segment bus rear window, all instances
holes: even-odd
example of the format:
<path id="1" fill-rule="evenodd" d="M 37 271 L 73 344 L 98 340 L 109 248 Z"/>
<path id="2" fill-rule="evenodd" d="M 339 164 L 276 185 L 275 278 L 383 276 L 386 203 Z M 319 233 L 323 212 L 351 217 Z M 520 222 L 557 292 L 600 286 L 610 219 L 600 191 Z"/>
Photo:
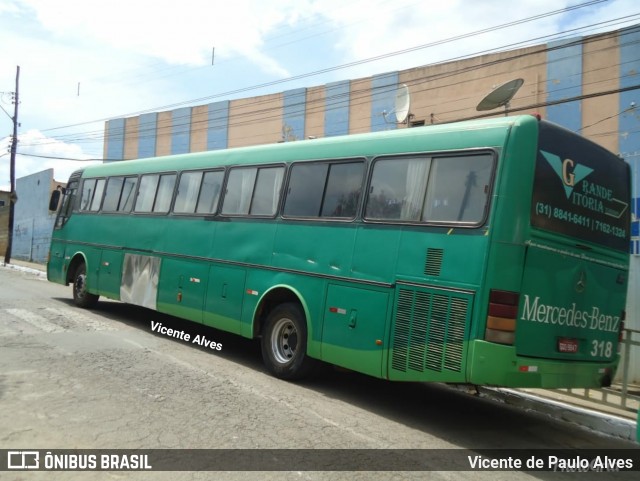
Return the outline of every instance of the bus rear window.
<path id="1" fill-rule="evenodd" d="M 531 210 L 531 224 L 535 227 L 622 251 L 629 250 L 630 202 L 630 170 L 628 164 L 607 150 L 567 130 L 546 122 L 540 122 L 540 129 Z"/>

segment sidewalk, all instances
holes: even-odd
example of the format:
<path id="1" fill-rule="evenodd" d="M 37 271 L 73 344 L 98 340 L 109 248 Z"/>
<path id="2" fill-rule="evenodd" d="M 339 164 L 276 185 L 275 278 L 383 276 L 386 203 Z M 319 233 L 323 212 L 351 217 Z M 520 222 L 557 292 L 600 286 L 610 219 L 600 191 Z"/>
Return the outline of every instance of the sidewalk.
<path id="1" fill-rule="evenodd" d="M 10 264 L 6 265 L 3 258 L 0 258 L 0 266 L 8 268 L 18 268 L 23 271 L 29 271 L 27 272 L 37 273 L 39 276 L 46 277 L 46 265 L 38 263 L 24 261 L 15 259 L 11 259 Z"/>
<path id="2" fill-rule="evenodd" d="M 480 387 L 479 391 L 481 395 L 500 402 L 527 410 L 532 410 L 561 421 L 579 425 L 588 429 L 611 436 L 631 441 L 637 441 L 637 412 L 632 412 L 621 407 L 605 405 L 598 401 L 599 390 L 593 389 L 589 390 L 589 398 L 577 398 L 554 390 L 536 389 L 522 389 L 490 388 Z"/>
<path id="3" fill-rule="evenodd" d="M 637 411 L 639 406 L 637 401 L 631 401 L 629 405 L 636 408 L 636 413 L 620 407 L 607 405 L 600 402 L 600 391 L 593 389 L 588 391 L 590 397 L 578 398 L 554 390 L 536 389 L 512 389 L 480 387 L 478 390 L 480 395 L 503 403 L 538 412 L 559 420 L 579 425 L 595 431 L 626 440 L 637 441 Z M 46 265 L 18 260 L 12 260 L 8 267 L 35 273 L 41 276 L 46 276 Z M 4 262 L 0 261 L 0 266 L 4 266 Z"/>

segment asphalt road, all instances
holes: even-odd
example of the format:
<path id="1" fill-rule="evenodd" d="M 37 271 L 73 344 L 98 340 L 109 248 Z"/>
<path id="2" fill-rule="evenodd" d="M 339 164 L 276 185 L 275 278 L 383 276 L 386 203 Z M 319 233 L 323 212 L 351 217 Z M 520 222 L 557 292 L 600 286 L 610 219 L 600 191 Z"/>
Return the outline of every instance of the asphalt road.
<path id="1" fill-rule="evenodd" d="M 313 448 L 406 449 L 488 448 L 513 449 L 578 449 L 633 448 L 637 445 L 597 434 L 585 429 L 439 385 L 390 383 L 345 371 L 325 368 L 311 379 L 295 385 L 272 378 L 263 369 L 258 343 L 147 310 L 111 301 L 101 301 L 95 310 L 79 310 L 71 304 L 71 288 L 53 284 L 36 275 L 0 267 L 0 449 L 152 449 L 159 448 L 236 449 Z M 231 479 L 489 479 L 584 479 L 582 474 L 530 472 L 364 472 L 346 473 L 303 471 L 252 473 L 234 472 L 153 472 L 149 473 L 91 472 L 0 472 L 0 480 L 79 479 Z M 152 331 L 152 323 L 158 323 L 223 345 L 218 351 Z M 624 479 L 632 479 L 634 473 L 616 473 Z M 608 473 L 595 473 L 600 480 Z"/>

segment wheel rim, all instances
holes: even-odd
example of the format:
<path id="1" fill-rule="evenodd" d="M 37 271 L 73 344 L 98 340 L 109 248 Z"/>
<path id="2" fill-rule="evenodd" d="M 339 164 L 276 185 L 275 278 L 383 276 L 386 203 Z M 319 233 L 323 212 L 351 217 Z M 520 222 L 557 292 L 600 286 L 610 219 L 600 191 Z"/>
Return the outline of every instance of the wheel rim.
<path id="1" fill-rule="evenodd" d="M 74 281 L 74 286 L 76 297 L 80 299 L 84 298 L 85 292 L 85 274 L 81 274 L 76 277 L 75 283 Z"/>
<path id="2" fill-rule="evenodd" d="M 271 350 L 276 361 L 283 364 L 289 362 L 294 358 L 297 346 L 298 338 L 297 330 L 294 323 L 289 318 L 282 318 L 277 321 L 272 332 L 271 341 Z"/>

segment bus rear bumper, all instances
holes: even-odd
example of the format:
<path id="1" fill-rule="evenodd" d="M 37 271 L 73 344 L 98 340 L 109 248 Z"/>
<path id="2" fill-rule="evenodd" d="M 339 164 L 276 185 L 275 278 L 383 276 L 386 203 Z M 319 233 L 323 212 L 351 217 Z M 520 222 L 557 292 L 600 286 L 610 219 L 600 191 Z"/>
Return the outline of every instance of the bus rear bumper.
<path id="1" fill-rule="evenodd" d="M 472 384 L 509 387 L 552 388 L 598 388 L 610 385 L 619 361 L 619 355 L 611 363 L 577 361 L 573 362 L 548 359 L 517 356 L 514 347 L 478 340 L 470 342 L 468 361 L 468 382 Z"/>

